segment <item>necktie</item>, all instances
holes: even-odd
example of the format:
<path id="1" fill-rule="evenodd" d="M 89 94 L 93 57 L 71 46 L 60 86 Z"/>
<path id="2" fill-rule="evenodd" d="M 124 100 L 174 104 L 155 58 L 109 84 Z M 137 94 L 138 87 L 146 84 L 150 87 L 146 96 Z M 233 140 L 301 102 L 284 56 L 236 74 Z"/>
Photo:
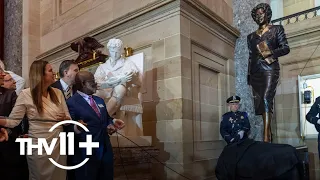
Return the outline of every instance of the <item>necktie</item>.
<path id="1" fill-rule="evenodd" d="M 90 105 L 97 114 L 100 118 L 100 113 L 98 108 L 92 97 L 93 96 L 89 96 L 90 101 Z"/>
<path id="2" fill-rule="evenodd" d="M 71 97 L 71 88 L 69 85 L 65 92 L 65 98 L 68 99 Z"/>

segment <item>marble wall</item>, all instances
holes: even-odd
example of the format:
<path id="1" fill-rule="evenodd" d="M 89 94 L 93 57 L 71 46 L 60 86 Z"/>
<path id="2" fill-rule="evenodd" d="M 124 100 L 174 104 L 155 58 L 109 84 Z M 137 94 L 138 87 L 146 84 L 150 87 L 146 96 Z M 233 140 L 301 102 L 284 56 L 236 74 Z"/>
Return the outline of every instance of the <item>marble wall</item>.
<path id="1" fill-rule="evenodd" d="M 22 74 L 22 0 L 4 0 L 4 25 L 5 23 L 4 30 L 4 61 L 7 70 L 10 70 L 20 75 Z"/>
<path id="2" fill-rule="evenodd" d="M 107 23 L 116 23 L 115 20 L 127 14 L 136 10 L 143 11 L 145 6 L 152 4 L 157 0 L 79 0 L 74 1 L 60 0 L 43 0 L 40 2 L 41 42 L 41 53 L 45 52 L 66 42 L 76 38 Z M 199 0 L 214 12 L 231 24 L 232 22 L 232 4 L 231 0 Z M 158 0 L 167 3 L 173 0 Z M 133 17 L 136 14 L 132 13 Z"/>
<path id="3" fill-rule="evenodd" d="M 234 26 L 241 32 L 240 38 L 237 39 L 235 51 L 234 56 L 235 64 L 236 80 L 235 85 L 236 83 L 236 94 L 241 97 L 241 106 L 240 110 L 245 111 L 248 113 L 251 126 L 251 132 L 250 136 L 256 140 L 262 140 L 263 122 L 261 116 L 255 116 L 253 102 L 253 97 L 251 89 L 247 84 L 248 55 L 247 40 L 247 35 L 254 31 L 258 28 L 257 24 L 253 21 L 251 15 L 251 11 L 257 4 L 262 3 L 269 3 L 269 0 L 254 0 L 256 1 L 248 0 L 243 0 L 239 1 L 237 0 L 233 0 L 233 4 L 234 18 L 233 17 Z"/>
<path id="4" fill-rule="evenodd" d="M 314 8 L 315 6 L 315 0 L 283 0 L 283 12 L 284 16 L 286 16 L 299 12 L 309 9 Z"/>

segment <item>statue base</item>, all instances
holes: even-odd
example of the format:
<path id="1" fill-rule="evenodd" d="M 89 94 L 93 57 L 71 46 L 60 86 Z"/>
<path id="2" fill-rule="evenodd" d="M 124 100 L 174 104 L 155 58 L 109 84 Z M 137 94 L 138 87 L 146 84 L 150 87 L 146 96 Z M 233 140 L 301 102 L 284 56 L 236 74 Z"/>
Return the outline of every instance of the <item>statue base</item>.
<path id="1" fill-rule="evenodd" d="M 151 180 L 154 175 L 152 173 L 154 168 L 154 164 L 158 162 L 154 159 L 157 158 L 157 160 L 160 153 L 159 149 L 155 148 L 151 146 L 152 142 L 152 136 L 128 136 L 127 139 L 118 134 L 118 136 L 116 135 L 110 136 L 110 140 L 113 147 L 114 159 L 114 180 L 127 180 L 127 176 L 131 180 L 139 180 L 143 179 L 147 180 Z M 133 143 L 131 141 L 135 142 L 139 147 Z"/>
<path id="2" fill-rule="evenodd" d="M 310 160 L 309 156 L 308 147 L 306 146 L 298 146 L 300 147 L 295 147 L 297 151 L 299 159 L 299 166 L 298 164 L 300 175 L 300 179 L 304 180 L 308 180 L 310 179 L 309 164 L 310 166 L 309 158 Z"/>
<path id="3" fill-rule="evenodd" d="M 152 137 L 150 136 L 127 136 L 128 139 L 120 135 L 115 134 L 111 136 L 110 137 L 110 141 L 112 145 L 112 147 L 137 147 L 137 145 L 136 144 L 140 145 L 138 146 L 146 147 L 150 147 L 152 144 Z M 130 139 L 131 141 L 127 140 Z M 132 141 L 135 143 L 130 142 Z"/>

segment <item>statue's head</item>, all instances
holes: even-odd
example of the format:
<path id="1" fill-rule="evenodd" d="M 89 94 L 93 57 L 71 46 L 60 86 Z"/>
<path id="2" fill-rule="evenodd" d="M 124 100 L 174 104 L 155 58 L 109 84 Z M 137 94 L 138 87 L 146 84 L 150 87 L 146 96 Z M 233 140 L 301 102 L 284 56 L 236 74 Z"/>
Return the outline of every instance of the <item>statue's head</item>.
<path id="1" fill-rule="evenodd" d="M 122 41 L 119 39 L 110 39 L 107 44 L 107 47 L 109 51 L 109 54 L 112 59 L 116 60 L 120 59 L 121 55 L 121 53 L 123 45 Z"/>
<path id="2" fill-rule="evenodd" d="M 272 11 L 270 5 L 266 3 L 261 3 L 252 9 L 251 14 L 252 17 L 255 22 L 259 25 L 269 24 L 271 20 L 272 15 Z"/>

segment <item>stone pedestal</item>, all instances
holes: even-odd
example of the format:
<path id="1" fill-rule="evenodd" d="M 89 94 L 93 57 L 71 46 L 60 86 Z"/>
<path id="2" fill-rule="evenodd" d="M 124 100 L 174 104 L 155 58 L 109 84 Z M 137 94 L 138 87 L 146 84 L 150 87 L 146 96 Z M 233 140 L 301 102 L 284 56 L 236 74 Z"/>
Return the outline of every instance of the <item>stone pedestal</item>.
<path id="1" fill-rule="evenodd" d="M 117 180 L 128 180 L 126 179 L 135 180 L 143 180 L 141 179 L 148 180 L 146 179 L 151 180 L 153 176 L 152 173 L 152 169 L 156 168 L 155 164 L 159 164 L 158 163 L 155 159 L 159 159 L 159 149 L 148 146 L 143 146 L 139 147 L 129 147 L 113 148 L 114 154 L 114 179 Z"/>
<path id="2" fill-rule="evenodd" d="M 4 35 L 4 62 L 6 66 L 6 70 L 9 70 L 14 72 L 19 75 L 23 74 L 22 73 L 22 19 L 23 21 L 22 12 L 22 7 L 23 1 L 21 0 L 4 0 Z"/>

